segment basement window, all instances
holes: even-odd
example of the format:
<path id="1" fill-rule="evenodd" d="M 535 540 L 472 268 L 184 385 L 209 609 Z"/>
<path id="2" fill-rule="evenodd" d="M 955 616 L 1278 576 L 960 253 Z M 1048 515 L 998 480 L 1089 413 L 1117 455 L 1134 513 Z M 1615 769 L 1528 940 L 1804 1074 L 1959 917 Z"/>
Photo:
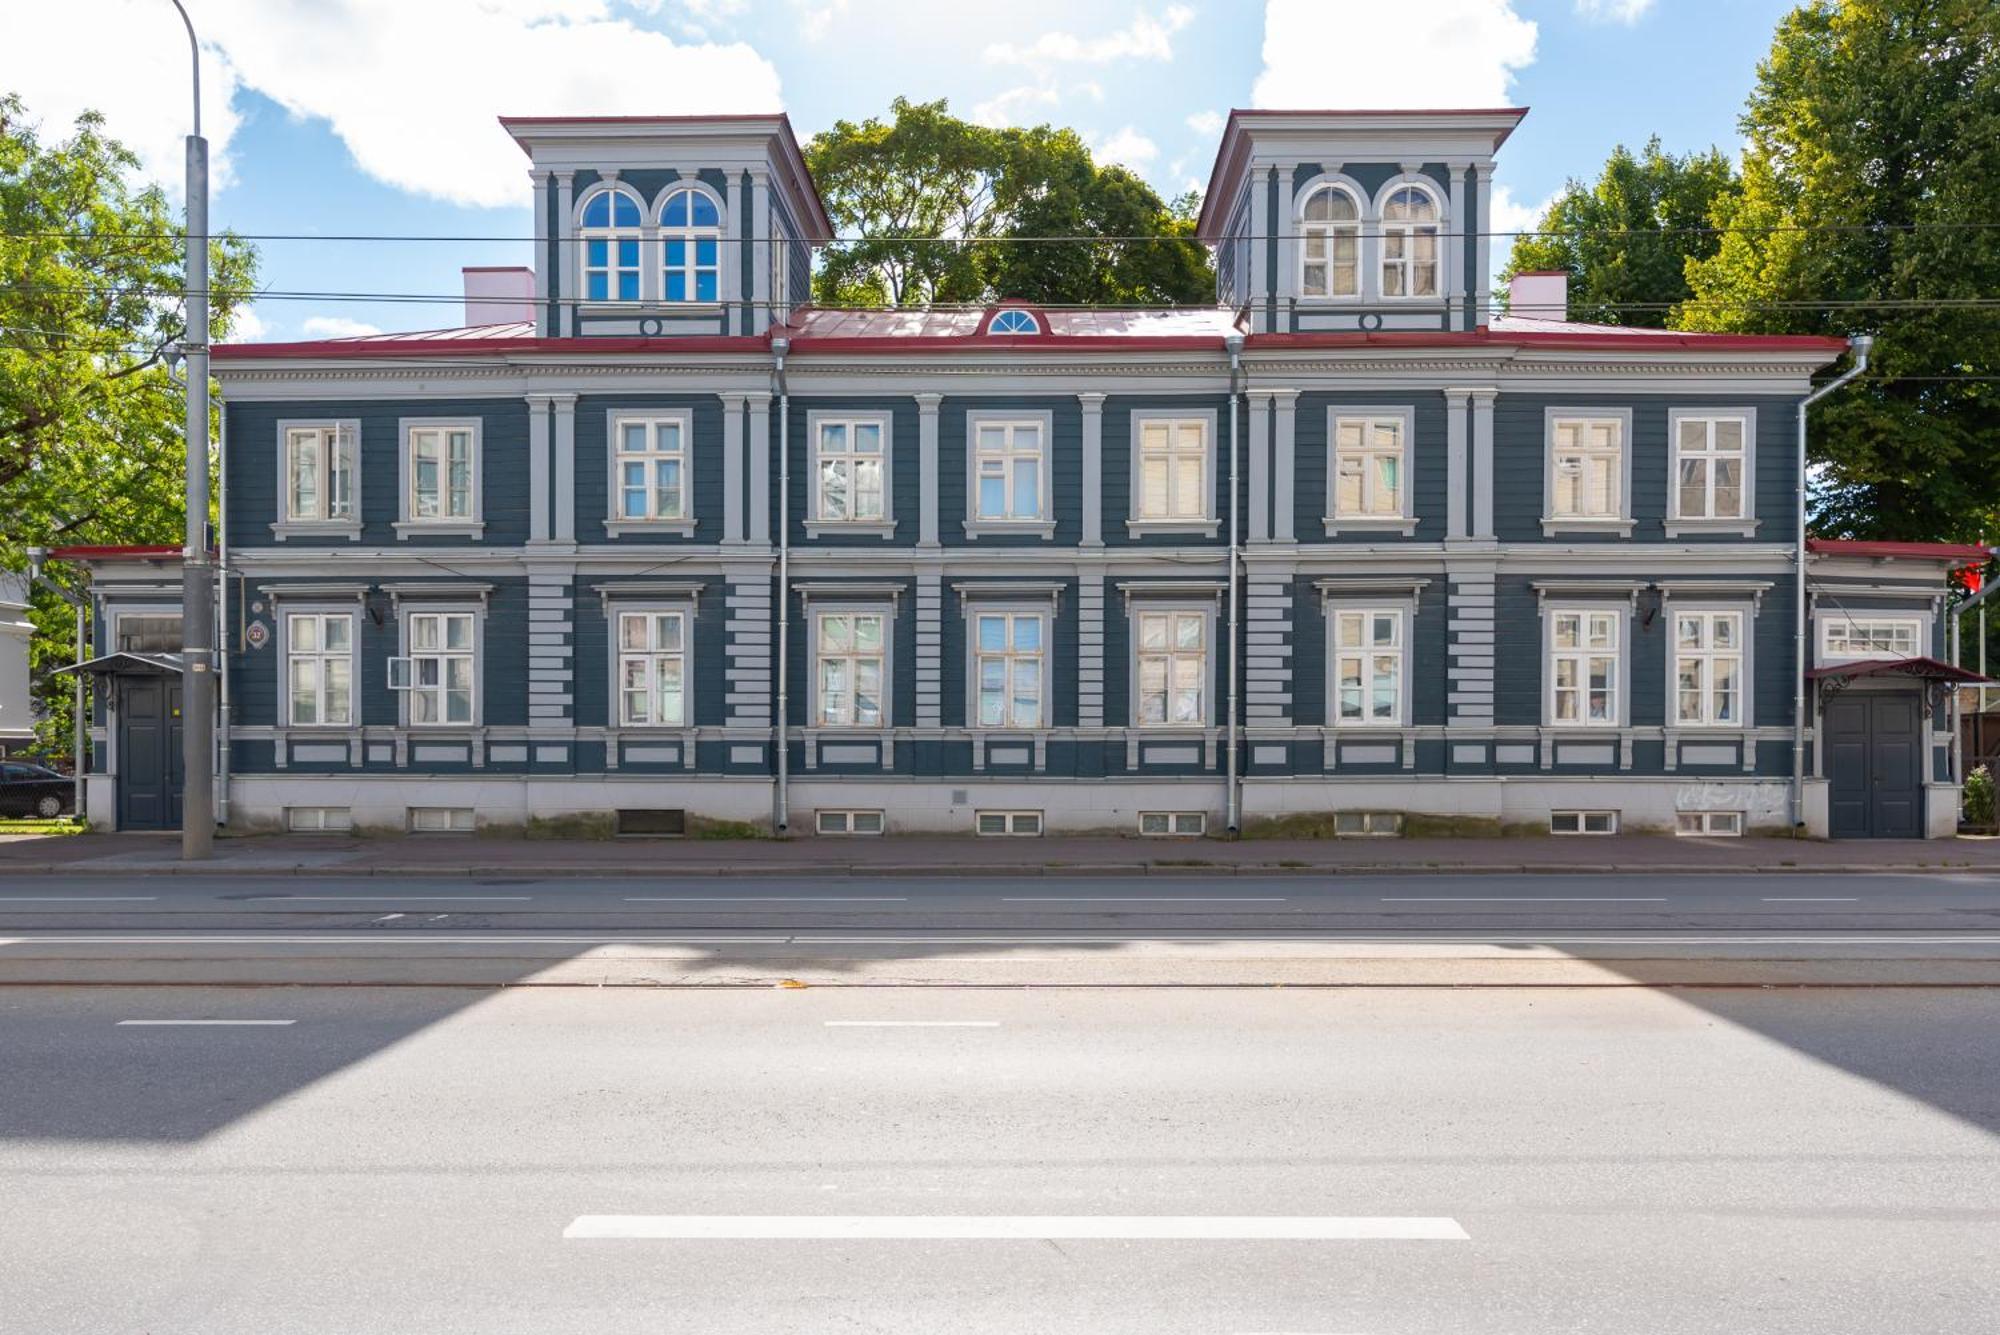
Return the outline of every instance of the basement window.
<path id="1" fill-rule="evenodd" d="M 1042 813 L 1038 811 L 978 811 L 976 815 L 976 832 L 982 836 L 1039 836 L 1042 832 Z"/>
<path id="2" fill-rule="evenodd" d="M 1550 819 L 1550 832 L 1556 835 L 1611 835 L 1618 831 L 1618 813 L 1614 811 L 1598 811 L 1572 810 L 1568 811 L 1552 811 Z"/>
<path id="3" fill-rule="evenodd" d="M 1399 812 L 1365 811 L 1340 811 L 1334 813 L 1334 833 L 1340 837 L 1376 837 L 1401 835 L 1403 826 L 1403 814 Z"/>
<path id="4" fill-rule="evenodd" d="M 816 812 L 816 829 L 820 835 L 841 835 L 866 836 L 883 834 L 885 827 L 884 813 L 880 810 L 845 810 L 821 809 Z"/>
<path id="5" fill-rule="evenodd" d="M 616 833 L 621 836 L 679 837 L 686 834 L 686 814 L 684 809 L 617 809 L 616 814 Z"/>
<path id="6" fill-rule="evenodd" d="M 1680 812 L 1677 816 L 1676 833 L 1681 836 L 1740 837 L 1743 831 L 1743 813 L 1734 811 L 1699 811 L 1695 812 Z"/>
<path id="7" fill-rule="evenodd" d="M 471 833 L 475 827 L 474 809 L 459 807 L 409 807 L 407 813 L 409 831 L 415 833 Z"/>
<path id="8" fill-rule="evenodd" d="M 1205 812 L 1141 812 L 1139 818 L 1140 834 L 1147 836 L 1201 836 L 1205 834 Z"/>
<path id="9" fill-rule="evenodd" d="M 346 832 L 352 829 L 351 809 L 345 807 L 307 806 L 303 807 L 287 807 L 285 811 L 287 829 L 293 832 Z"/>

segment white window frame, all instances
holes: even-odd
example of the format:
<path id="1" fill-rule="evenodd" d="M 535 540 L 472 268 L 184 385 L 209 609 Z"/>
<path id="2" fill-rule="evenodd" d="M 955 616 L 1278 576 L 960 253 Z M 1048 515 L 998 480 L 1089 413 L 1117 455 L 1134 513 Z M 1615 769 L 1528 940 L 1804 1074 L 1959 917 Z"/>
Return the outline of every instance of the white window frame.
<path id="1" fill-rule="evenodd" d="M 808 610 L 809 719 L 807 729 L 818 732 L 864 733 L 872 735 L 888 732 L 894 725 L 894 643 L 897 625 L 897 608 L 893 602 L 813 602 Z M 823 621 L 830 617 L 853 617 L 878 616 L 883 624 L 880 658 L 880 720 L 876 723 L 824 721 L 822 664 L 825 660 L 821 647 Z M 851 662 L 867 656 L 851 652 L 833 655 Z M 850 696 L 858 695 L 858 691 L 850 685 Z"/>
<path id="2" fill-rule="evenodd" d="M 1143 810 L 1138 815 L 1138 832 L 1142 837 L 1157 838 L 1185 838 L 1206 836 L 1206 813 L 1198 811 Z"/>
<path id="3" fill-rule="evenodd" d="M 1666 536 L 1670 538 L 1686 533 L 1722 533 L 1754 536 L 1758 528 L 1755 491 L 1757 418 L 1755 408 L 1710 408 L 1686 406 L 1668 409 L 1669 458 Z M 1710 463 L 1704 493 L 1708 509 L 1713 508 L 1715 423 L 1731 420 L 1741 422 L 1743 437 L 1740 492 L 1740 515 L 1690 514 L 1683 512 L 1680 479 L 1683 453 L 1682 424 L 1692 422 L 1706 423 L 1705 442 L 1707 448 L 1699 453 Z"/>
<path id="4" fill-rule="evenodd" d="M 1744 835 L 1745 813 L 1739 810 L 1705 810 L 1684 810 L 1677 812 L 1675 835 L 1682 837 L 1735 838 Z M 1726 822 L 1734 828 L 1716 828 Z"/>
<path id="5" fill-rule="evenodd" d="M 966 464 L 966 506 L 965 531 L 970 538 L 1016 534 L 1052 538 L 1055 528 L 1052 504 L 1053 415 L 1052 411 L 1018 413 L 997 411 L 974 411 L 966 413 L 964 448 Z M 1010 461 L 1027 455 L 1015 446 L 1015 432 L 1031 427 L 1040 434 L 1037 466 L 1039 517 L 982 517 L 979 512 L 980 451 L 978 450 L 981 427 L 1002 427 L 1008 430 L 1006 450 L 1000 457 Z M 1009 508 L 1013 500 L 1012 470 L 1009 466 L 1004 472 Z"/>
<path id="6" fill-rule="evenodd" d="M 984 837 L 1040 837 L 1045 831 L 1044 813 L 1039 810 L 1002 810 L 980 809 L 975 811 L 975 834 Z M 1001 828 L 990 830 L 983 828 L 990 820 L 999 822 Z"/>
<path id="7" fill-rule="evenodd" d="M 678 309 L 710 309 L 721 305 L 731 296 L 724 279 L 728 267 L 727 246 L 729 217 L 725 202 L 705 184 L 689 177 L 665 186 L 656 199 L 649 217 L 655 234 L 649 247 L 642 247 L 642 256 L 650 251 L 657 256 L 657 284 L 652 299 L 662 305 Z M 713 226 L 694 224 L 693 199 L 689 202 L 688 224 L 669 226 L 665 220 L 667 206 L 676 195 L 684 192 L 706 199 L 716 210 L 717 222 Z M 699 275 L 710 267 L 696 262 L 698 243 L 709 239 L 715 243 L 715 297 L 705 300 L 696 296 Z M 688 295 L 676 299 L 668 296 L 668 276 L 676 271 L 682 275 Z M 669 242 L 680 241 L 684 246 L 684 264 L 670 267 L 667 258 Z"/>
<path id="8" fill-rule="evenodd" d="M 825 534 L 875 534 L 887 541 L 896 530 L 893 508 L 894 413 L 874 410 L 840 411 L 826 410 L 807 413 L 807 437 L 809 460 L 809 506 L 804 525 L 807 535 L 815 537 Z M 849 494 L 851 498 L 853 466 L 861 457 L 852 451 L 853 429 L 856 425 L 871 425 L 879 428 L 881 445 L 880 457 L 882 512 L 880 518 L 834 518 L 826 516 L 822 485 L 822 433 L 826 427 L 839 425 L 848 428 L 849 451 L 844 457 L 849 464 Z"/>
<path id="9" fill-rule="evenodd" d="M 128 604 L 106 607 L 103 614 L 109 625 L 110 633 L 108 648 L 110 652 L 180 652 L 185 645 L 185 620 L 183 608 L 180 604 Z M 123 650 L 120 646 L 122 635 L 122 623 L 127 619 L 168 617 L 178 620 L 182 626 L 180 642 L 171 650 Z"/>
<path id="10" fill-rule="evenodd" d="M 1407 173 L 1385 184 L 1374 200 L 1376 298 L 1386 303 L 1445 304 L 1450 293 L 1448 229 L 1451 222 L 1448 206 L 1436 184 L 1428 178 Z M 1429 222 L 1390 222 L 1385 219 L 1388 203 L 1404 190 L 1413 190 L 1427 198 L 1436 216 Z M 1414 284 L 1416 264 L 1413 241 L 1428 228 L 1434 248 L 1435 290 L 1421 294 L 1409 290 Z M 1393 265 L 1403 272 L 1405 292 L 1390 294 L 1388 275 Z M 1389 254 L 1391 236 L 1402 237 L 1403 257 L 1392 260 Z"/>
<path id="11" fill-rule="evenodd" d="M 1415 533 L 1417 523 L 1413 508 L 1415 411 L 1411 405 L 1340 405 L 1327 409 L 1326 446 L 1326 508 L 1323 523 L 1328 535 L 1344 531 L 1367 532 L 1396 532 L 1408 537 Z M 1362 424 L 1364 431 L 1393 422 L 1400 437 L 1398 507 L 1392 514 L 1343 513 L 1339 499 L 1340 434 L 1343 424 Z M 1388 452 L 1370 447 L 1365 438 L 1361 452 L 1364 461 Z M 1370 484 L 1370 473 L 1363 469 L 1364 491 Z"/>
<path id="12" fill-rule="evenodd" d="M 1299 194 L 1294 216 L 1298 234 L 1294 275 L 1299 301 L 1316 305 L 1352 304 L 1362 301 L 1368 289 L 1368 256 L 1365 241 L 1371 202 L 1357 184 L 1345 178 L 1320 178 L 1309 183 Z M 1333 244 L 1338 235 L 1349 235 L 1353 244 L 1354 290 L 1348 293 L 1334 293 L 1334 267 Z M 1343 195 L 1355 209 L 1354 220 L 1306 220 L 1306 211 L 1320 194 Z M 1326 293 L 1308 293 L 1306 271 L 1308 264 L 1323 264 L 1326 268 Z M 1324 237 L 1326 244 L 1325 257 L 1317 260 L 1309 258 L 1309 238 Z"/>
<path id="13" fill-rule="evenodd" d="M 1130 488 L 1127 527 L 1131 534 L 1194 534 L 1213 537 L 1219 530 L 1216 495 L 1217 448 L 1216 413 L 1212 410 L 1141 409 L 1130 414 L 1129 458 Z M 1145 434 L 1149 426 L 1165 424 L 1171 436 L 1168 449 L 1170 497 L 1175 491 L 1175 470 L 1170 466 L 1176 451 L 1182 447 L 1178 438 L 1190 428 L 1199 432 L 1201 457 L 1200 512 L 1195 515 L 1148 516 L 1144 511 Z"/>
<path id="14" fill-rule="evenodd" d="M 399 695 L 399 725 L 407 731 L 458 733 L 479 728 L 483 723 L 484 626 L 486 611 L 484 604 L 441 600 L 406 603 L 398 612 L 399 654 L 389 662 L 390 681 Z M 428 689 L 417 684 L 416 660 L 421 657 L 444 658 L 466 656 L 441 650 L 423 655 L 413 653 L 413 622 L 420 617 L 468 616 L 471 620 L 471 719 L 457 722 L 437 721 L 413 722 L 412 702 L 417 692 Z M 442 709 L 444 685 L 448 671 L 441 666 L 437 688 Z"/>
<path id="15" fill-rule="evenodd" d="M 361 728 L 360 653 L 360 626 L 358 610 L 351 603 L 344 606 L 284 602 L 273 610 L 277 622 L 279 687 L 281 727 L 287 730 L 316 731 L 354 731 Z M 347 720 L 329 723 L 323 716 L 315 722 L 303 723 L 294 718 L 293 661 L 295 654 L 293 618 L 311 618 L 319 624 L 320 646 L 307 655 L 320 666 L 315 674 L 321 699 L 325 697 L 325 663 L 343 656 L 347 662 Z M 344 656 L 325 650 L 324 625 L 336 621 L 347 622 L 348 647 Z"/>
<path id="16" fill-rule="evenodd" d="M 1662 609 L 1667 652 L 1665 685 L 1669 726 L 1689 730 L 1739 732 L 1750 727 L 1754 692 L 1752 645 L 1755 627 L 1754 612 L 1750 606 L 1687 602 L 1669 598 Z M 1737 718 L 1731 721 L 1712 718 L 1715 664 L 1733 659 L 1736 664 L 1737 696 Z M 1701 712 L 1692 718 L 1681 712 L 1680 669 L 1683 659 L 1693 659 L 1697 665 Z M 1720 617 L 1735 621 L 1737 638 L 1734 650 L 1720 651 L 1713 646 L 1713 623 Z M 1683 649 L 1679 642 L 1682 618 L 1702 619 L 1704 645 L 1698 649 Z"/>
<path id="17" fill-rule="evenodd" d="M 1824 665 L 1863 661 L 1892 660 L 1929 656 L 1931 637 L 1929 618 L 1921 615 L 1873 610 L 1844 611 L 1833 609 L 1818 611 L 1817 664 Z M 1855 649 L 1851 643 L 1864 627 L 1910 628 L 1914 652 L 1906 656 L 1896 654 L 1893 650 Z M 1848 647 L 1836 648 L 1834 641 L 1836 633 L 1850 642 Z"/>
<path id="18" fill-rule="evenodd" d="M 1052 674 L 1054 615 L 1050 603 L 1001 598 L 964 597 L 963 602 L 966 642 L 966 675 L 965 720 L 967 728 L 984 732 L 1027 732 L 1045 730 L 1053 726 Z M 1028 725 L 1011 722 L 1012 664 L 1031 656 L 1012 647 L 1012 622 L 1031 619 L 1040 625 L 1040 650 L 1032 656 L 1038 662 L 1038 719 Z M 1008 664 L 1003 691 L 1003 723 L 993 724 L 983 723 L 980 713 L 980 669 L 983 658 L 998 657 Z M 1009 647 L 997 655 L 981 651 L 979 634 L 981 617 L 1000 616 L 1009 619 Z"/>
<path id="19" fill-rule="evenodd" d="M 359 541 L 363 519 L 361 425 L 358 418 L 337 419 L 289 419 L 278 421 L 276 442 L 278 489 L 275 521 L 269 526 L 277 541 L 304 536 L 343 536 L 352 541 Z M 292 447 L 294 435 L 309 432 L 319 433 L 321 454 L 319 473 L 319 514 L 308 516 L 292 513 Z M 331 444 L 343 437 L 350 448 L 349 491 L 351 514 L 340 517 L 329 517 L 326 512 L 333 478 Z"/>
<path id="20" fill-rule="evenodd" d="M 1542 526 L 1546 536 L 1564 532 L 1589 533 L 1611 533 L 1629 537 L 1634 526 L 1632 498 L 1633 472 L 1633 416 L 1631 408 L 1585 408 L 1549 407 L 1545 414 L 1544 449 L 1544 492 Z M 1615 423 L 1619 441 L 1614 453 L 1618 476 L 1612 489 L 1619 510 L 1614 515 L 1567 514 L 1556 511 L 1559 427 L 1572 424 L 1598 425 Z M 1604 452 L 1585 447 L 1583 456 L 1600 455 Z"/>
<path id="21" fill-rule="evenodd" d="M 1597 732 L 1625 728 L 1630 714 L 1631 634 L 1631 607 L 1629 601 L 1548 603 L 1542 610 L 1542 700 L 1543 724 L 1546 728 Z M 1610 684 L 1612 710 L 1609 719 L 1588 719 L 1588 659 L 1605 655 L 1603 650 L 1590 648 L 1583 642 L 1587 637 L 1590 617 L 1609 617 L 1616 638 L 1609 652 L 1614 661 Z M 1566 720 L 1557 717 L 1558 657 L 1578 660 L 1581 665 L 1578 682 L 1579 718 Z M 1558 649 L 1556 630 L 1559 617 L 1580 616 L 1578 647 Z"/>
<path id="22" fill-rule="evenodd" d="M 614 176 L 594 184 L 576 201 L 574 217 L 576 232 L 577 293 L 580 300 L 590 305 L 627 307 L 648 301 L 649 209 L 636 191 L 619 183 Z M 604 227 L 587 227 L 582 223 L 587 208 L 596 198 L 606 195 L 620 195 L 637 211 L 638 224 L 623 226 L 616 224 L 616 203 L 611 206 L 612 225 Z M 617 275 L 634 270 L 636 294 L 629 298 L 617 295 Z M 637 246 L 636 267 L 618 263 L 618 244 L 629 239 Z M 599 240 L 607 242 L 606 266 L 593 266 L 590 262 L 590 242 Z M 607 275 L 605 297 L 589 296 L 591 272 L 600 271 Z"/>
<path id="23" fill-rule="evenodd" d="M 992 336 L 1035 336 L 1046 332 L 1042 321 L 1034 312 L 1018 307 L 1004 307 L 996 311 L 988 322 L 986 332 Z M 1027 327 L 1004 329 L 997 328 L 1003 320 L 1018 324 L 1025 321 Z"/>
<path id="24" fill-rule="evenodd" d="M 695 725 L 694 658 L 695 607 L 692 600 L 651 600 L 607 598 L 605 610 L 608 619 L 611 705 L 609 711 L 613 726 L 621 732 L 677 733 L 690 731 Z M 658 701 L 654 668 L 661 659 L 679 659 L 682 719 L 674 722 L 636 721 L 627 716 L 624 680 L 625 662 L 629 657 L 646 660 L 645 689 L 649 705 Z M 679 619 L 681 647 L 676 651 L 656 649 L 626 650 L 624 634 L 627 617 L 647 619 L 649 643 L 653 637 L 652 621 L 666 616 Z"/>
<path id="25" fill-rule="evenodd" d="M 694 511 L 694 417 L 689 409 L 613 409 L 606 414 L 607 506 L 606 531 L 610 536 L 632 533 L 692 535 L 698 529 Z M 674 516 L 651 514 L 657 493 L 656 462 L 677 458 L 680 464 L 682 513 Z M 635 518 L 623 514 L 623 465 L 631 460 L 646 462 L 648 515 Z M 622 430 L 625 425 L 644 425 L 648 432 L 649 451 L 640 455 L 621 455 Z M 660 451 L 657 446 L 659 426 L 670 423 L 678 428 L 680 446 L 677 451 Z"/>
<path id="26" fill-rule="evenodd" d="M 399 421 L 398 436 L 400 515 L 394 526 L 400 539 L 416 535 L 445 535 L 477 538 L 483 534 L 483 425 L 481 419 L 475 418 L 404 418 Z M 415 484 L 414 435 L 418 432 L 441 432 L 447 450 L 441 461 L 439 492 L 441 505 L 449 491 L 449 434 L 454 431 L 468 431 L 470 448 L 469 514 L 462 516 L 443 515 L 420 518 L 415 514 Z"/>
<path id="27" fill-rule="evenodd" d="M 1411 641 L 1415 620 L 1413 603 L 1406 601 L 1350 599 L 1328 603 L 1324 608 L 1327 662 L 1325 716 L 1327 726 L 1344 731 L 1401 729 L 1410 726 L 1413 681 Z M 1373 677 L 1371 660 L 1386 654 L 1396 657 L 1396 702 L 1393 718 L 1379 719 L 1372 717 Z M 1374 619 L 1386 616 L 1395 618 L 1396 643 L 1385 652 L 1370 644 L 1352 650 L 1341 645 L 1343 618 L 1361 618 L 1364 633 L 1372 635 Z M 1357 656 L 1363 658 L 1362 693 L 1363 715 L 1355 720 L 1342 717 L 1342 658 Z"/>
<path id="28" fill-rule="evenodd" d="M 1207 730 L 1216 714 L 1216 683 L 1218 668 L 1215 607 L 1213 601 L 1133 598 L 1128 615 L 1129 654 L 1128 709 L 1131 727 L 1148 732 L 1191 732 Z M 1169 718 L 1152 722 L 1145 721 L 1141 687 L 1144 661 L 1150 656 L 1164 652 L 1169 661 L 1166 705 L 1172 705 L 1172 662 L 1190 652 L 1172 648 L 1173 622 L 1169 626 L 1169 649 L 1149 651 L 1143 648 L 1144 618 L 1160 615 L 1169 616 L 1192 615 L 1202 619 L 1201 717 L 1193 721 L 1176 721 Z"/>
<path id="29" fill-rule="evenodd" d="M 1561 809 L 1550 811 L 1550 833 L 1555 836 L 1574 837 L 1601 837 L 1618 833 L 1621 813 L 1614 809 Z M 1589 827 L 1594 822 L 1604 827 L 1595 829 Z"/>

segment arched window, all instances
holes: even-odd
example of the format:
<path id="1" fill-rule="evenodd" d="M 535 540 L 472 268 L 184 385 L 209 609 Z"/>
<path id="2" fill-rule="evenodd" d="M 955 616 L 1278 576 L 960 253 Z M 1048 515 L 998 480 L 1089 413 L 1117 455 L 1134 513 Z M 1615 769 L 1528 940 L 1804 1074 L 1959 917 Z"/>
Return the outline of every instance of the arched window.
<path id="1" fill-rule="evenodd" d="M 1382 210 L 1382 294 L 1386 297 L 1432 297 L 1439 294 L 1439 210 L 1435 198 L 1419 186 L 1402 186 L 1391 192 Z"/>
<path id="2" fill-rule="evenodd" d="M 719 244 L 721 233 L 720 212 L 712 196 L 694 187 L 680 187 L 667 194 L 660 207 L 660 229 L 663 248 L 662 297 L 667 302 L 715 303 L 719 300 Z"/>
<path id="3" fill-rule="evenodd" d="M 1034 315 L 1027 311 L 1015 309 L 998 311 L 989 324 L 987 332 L 992 335 L 1033 335 L 1041 333 L 1041 327 Z"/>
<path id="4" fill-rule="evenodd" d="M 1356 200 L 1345 188 L 1325 185 L 1309 196 L 1303 209 L 1301 226 L 1302 246 L 1301 295 L 1308 297 L 1353 297 L 1359 294 L 1359 263 L 1360 211 Z"/>
<path id="5" fill-rule="evenodd" d="M 639 301 L 640 295 L 642 210 L 637 200 L 620 188 L 605 188 L 587 197 L 582 208 L 579 236 L 582 244 L 582 288 L 584 299 L 594 301 Z"/>

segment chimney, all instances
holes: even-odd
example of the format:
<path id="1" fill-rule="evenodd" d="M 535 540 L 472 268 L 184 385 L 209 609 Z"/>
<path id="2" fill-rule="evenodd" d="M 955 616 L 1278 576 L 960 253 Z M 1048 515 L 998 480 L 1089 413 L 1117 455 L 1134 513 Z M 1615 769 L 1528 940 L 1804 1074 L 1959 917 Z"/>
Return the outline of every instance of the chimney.
<path id="1" fill-rule="evenodd" d="M 535 281 L 533 269 L 524 267 L 489 266 L 468 266 L 462 268 L 464 300 L 464 324 L 472 326 L 524 322 L 533 323 L 536 318 L 534 298 Z"/>
<path id="2" fill-rule="evenodd" d="M 1521 271 L 1511 277 L 1507 315 L 1513 318 L 1527 320 L 1561 321 L 1567 318 L 1567 271 Z"/>

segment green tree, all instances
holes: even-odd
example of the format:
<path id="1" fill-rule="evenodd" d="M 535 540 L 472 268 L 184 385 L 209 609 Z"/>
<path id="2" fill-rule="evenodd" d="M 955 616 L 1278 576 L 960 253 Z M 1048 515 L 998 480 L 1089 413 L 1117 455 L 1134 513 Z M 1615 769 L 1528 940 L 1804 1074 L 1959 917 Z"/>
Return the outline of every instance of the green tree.
<path id="1" fill-rule="evenodd" d="M 138 159 L 104 132 L 101 117 L 86 113 L 66 140 L 45 141 L 14 96 L 0 96 L 0 515 L 0 567 L 21 569 L 29 545 L 180 543 L 184 529 L 184 396 L 166 366 L 169 353 L 183 337 L 183 227 L 159 188 L 135 186 Z M 211 246 L 212 337 L 222 338 L 254 282 L 255 254 L 240 239 L 221 237 Z M 73 660 L 73 613 L 44 590 L 31 609 L 39 634 L 33 655 L 38 673 Z M 43 678 L 39 684 L 52 746 L 67 750 L 67 681 Z"/>
<path id="2" fill-rule="evenodd" d="M 1741 193 L 1718 198 L 1712 220 L 1726 231 L 1714 255 L 1688 264 L 1692 301 L 1681 310 L 1680 328 L 1840 335 L 1871 329 L 1877 338 L 1872 369 L 1863 381 L 1814 410 L 1815 525 L 1823 534 L 1892 539 L 1975 539 L 2000 535 L 2000 474 L 1992 453 L 2000 422 L 2000 310 L 1963 303 L 2000 298 L 2000 229 L 1994 226 L 2000 191 L 2000 8 L 1985 0 L 1815 0 L 1782 20 L 1741 124 L 1748 140 Z"/>
<path id="3" fill-rule="evenodd" d="M 816 299 L 823 304 L 908 306 L 1011 298 L 1047 304 L 1211 303 L 1215 284 L 1205 249 L 1195 239 L 1186 200 L 1168 206 L 1150 186 L 1122 167 L 1096 164 L 1081 137 L 1061 128 L 991 129 L 950 116 L 945 102 L 915 103 L 899 98 L 892 103 L 893 120 L 840 121 L 807 145 L 807 160 L 843 243 L 830 249 L 815 279 Z"/>
<path id="4" fill-rule="evenodd" d="M 1537 234 L 1517 238 L 1501 282 L 1522 271 L 1561 270 L 1569 274 L 1569 309 L 1574 319 L 1618 325 L 1665 328 L 1674 305 L 1691 295 L 1685 274 L 1688 261 L 1712 256 L 1718 242 L 1707 221 L 1716 202 L 1738 190 L 1732 163 L 1718 150 L 1676 156 L 1663 151 L 1655 136 L 1637 157 L 1621 144 L 1611 153 L 1594 185 L 1571 179 L 1537 225 Z"/>

